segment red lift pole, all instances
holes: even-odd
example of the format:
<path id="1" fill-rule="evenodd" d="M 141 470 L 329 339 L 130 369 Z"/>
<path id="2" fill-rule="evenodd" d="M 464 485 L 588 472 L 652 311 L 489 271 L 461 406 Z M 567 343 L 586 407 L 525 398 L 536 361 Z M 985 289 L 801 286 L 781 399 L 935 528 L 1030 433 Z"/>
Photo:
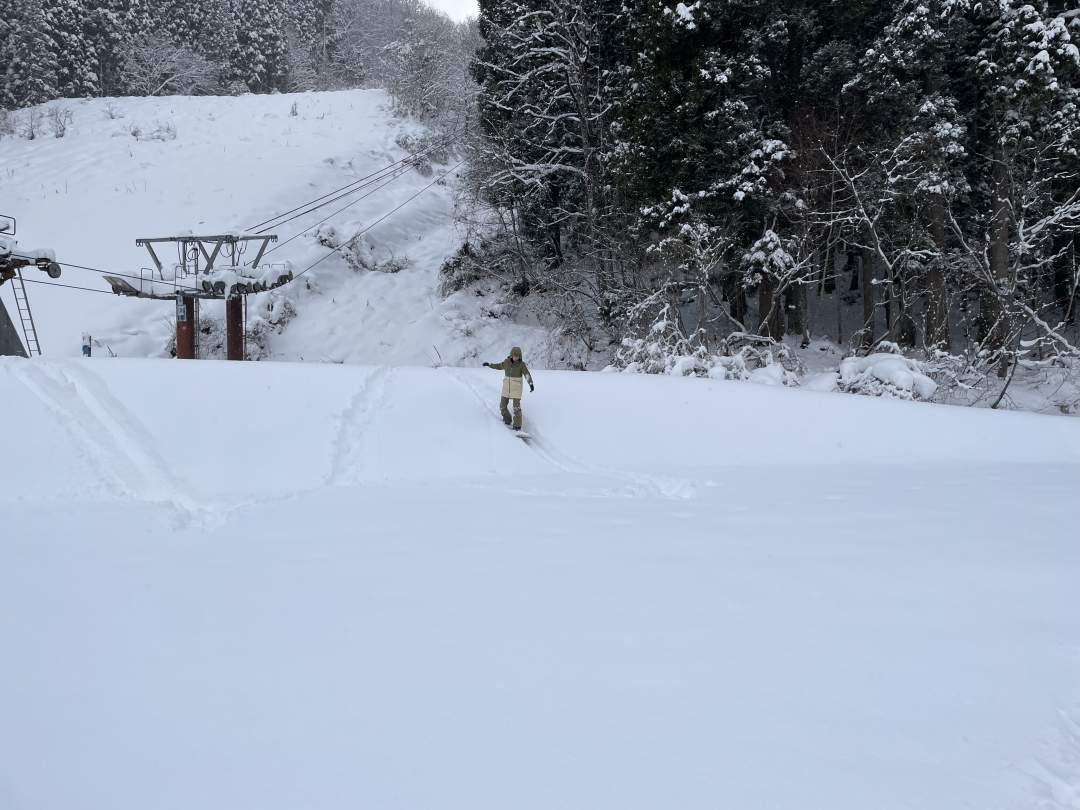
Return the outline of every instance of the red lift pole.
<path id="1" fill-rule="evenodd" d="M 147 249 L 154 268 L 141 270 L 138 277 L 104 275 L 114 292 L 120 295 L 158 300 L 174 300 L 176 308 L 176 358 L 181 359 L 198 359 L 200 338 L 199 309 L 201 300 L 223 300 L 225 304 L 226 357 L 230 360 L 246 360 L 246 296 L 280 287 L 290 282 L 294 276 L 286 263 L 279 271 L 260 265 L 269 245 L 277 240 L 276 235 L 228 233 L 204 236 L 188 234 L 180 236 L 138 239 L 136 244 Z M 177 246 L 178 262 L 168 269 L 154 246 L 161 244 Z M 252 242 L 257 249 L 253 259 L 241 265 L 244 246 Z"/>
<path id="2" fill-rule="evenodd" d="M 176 355 L 178 359 L 196 359 L 195 342 L 195 297 L 190 295 L 177 294 L 176 301 Z"/>
<path id="3" fill-rule="evenodd" d="M 242 296 L 233 296 L 226 299 L 226 351 L 228 360 L 245 360 L 244 343 L 243 300 Z"/>

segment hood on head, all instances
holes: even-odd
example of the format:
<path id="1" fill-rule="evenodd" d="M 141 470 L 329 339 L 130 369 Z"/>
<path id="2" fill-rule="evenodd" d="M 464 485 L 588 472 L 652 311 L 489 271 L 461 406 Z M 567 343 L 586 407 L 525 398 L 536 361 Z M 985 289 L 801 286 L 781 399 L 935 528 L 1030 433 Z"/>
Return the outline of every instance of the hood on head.
<path id="1" fill-rule="evenodd" d="M 511 348 L 510 355 L 510 359 L 522 360 L 522 351 L 520 347 L 515 347 Z"/>

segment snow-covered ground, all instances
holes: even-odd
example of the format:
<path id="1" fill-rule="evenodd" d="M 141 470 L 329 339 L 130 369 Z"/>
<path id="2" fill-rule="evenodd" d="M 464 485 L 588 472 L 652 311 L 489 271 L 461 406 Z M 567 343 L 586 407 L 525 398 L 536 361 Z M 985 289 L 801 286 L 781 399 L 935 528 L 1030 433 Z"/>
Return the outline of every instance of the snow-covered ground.
<path id="1" fill-rule="evenodd" d="M 797 810 L 1076 808 L 1080 805 L 1080 560 L 1073 499 L 1080 480 L 1080 427 L 1073 420 L 928 406 L 708 380 L 563 372 L 540 373 L 525 406 L 531 445 L 512 437 L 494 416 L 499 375 L 483 370 L 94 359 L 90 361 L 0 361 L 5 476 L 0 505 L 0 807 L 12 810 L 199 810 L 331 808 L 718 808 Z"/>
<path id="2" fill-rule="evenodd" d="M 136 238 L 242 230 L 379 170 L 409 155 L 398 137 L 425 133 L 417 123 L 393 115 L 388 97 L 379 89 L 282 95 L 100 99 L 53 102 L 72 111 L 72 122 L 64 138 L 56 139 L 46 130 L 34 141 L 19 137 L 0 138 L 0 213 L 17 217 L 21 247 L 53 247 L 60 262 L 137 275 L 152 262 Z M 536 359 L 547 342 L 547 330 L 516 325 L 489 316 L 493 301 L 464 292 L 445 301 L 437 293 L 437 268 L 463 241 L 454 224 L 454 156 L 433 165 L 430 177 L 411 170 L 365 198 L 349 197 L 274 229 L 284 243 L 355 199 L 357 203 L 326 222 L 346 239 L 448 172 L 445 183 L 429 189 L 364 236 L 363 251 L 372 261 L 404 260 L 407 265 L 399 274 L 351 271 L 339 256 L 326 261 L 272 299 L 286 298 L 298 314 L 282 332 L 269 335 L 269 357 L 287 360 L 424 364 L 500 359 L 517 338 Z M 29 289 L 45 353 L 52 357 L 79 356 L 84 331 L 97 341 L 95 352 L 129 357 L 166 356 L 174 315 L 170 302 L 143 301 L 34 284 Z M 328 254 L 311 231 L 269 254 L 267 261 L 294 263 L 298 271 Z M 59 282 L 108 290 L 100 274 L 67 266 Z M 250 318 L 263 316 L 271 295 L 252 297 Z M 207 321 L 220 318 L 221 302 L 203 305 Z M 5 286 L 0 295 L 14 313 L 11 289 Z M 28 270 L 27 277 L 48 280 L 43 274 Z"/>

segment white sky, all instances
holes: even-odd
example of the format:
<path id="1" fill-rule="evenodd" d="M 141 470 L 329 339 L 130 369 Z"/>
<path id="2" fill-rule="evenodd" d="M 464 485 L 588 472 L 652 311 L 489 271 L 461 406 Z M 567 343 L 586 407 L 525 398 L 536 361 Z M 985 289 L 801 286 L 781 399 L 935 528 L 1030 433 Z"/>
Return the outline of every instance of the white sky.
<path id="1" fill-rule="evenodd" d="M 477 0 L 426 0 L 429 4 L 446 12 L 453 18 L 460 21 L 469 16 L 478 16 L 478 5 Z"/>

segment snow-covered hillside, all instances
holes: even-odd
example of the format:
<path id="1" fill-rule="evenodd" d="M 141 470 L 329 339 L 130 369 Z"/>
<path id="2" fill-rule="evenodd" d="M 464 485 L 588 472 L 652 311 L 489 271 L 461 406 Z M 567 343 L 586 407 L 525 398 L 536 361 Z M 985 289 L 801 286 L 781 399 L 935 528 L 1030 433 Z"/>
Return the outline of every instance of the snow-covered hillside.
<path id="1" fill-rule="evenodd" d="M 386 94 L 376 89 L 341 92 L 227 97 L 94 99 L 53 103 L 73 112 L 65 138 L 56 139 L 45 129 L 35 141 L 11 136 L 0 141 L 0 213 L 18 217 L 20 245 L 54 247 L 60 261 L 135 275 L 151 262 L 135 238 L 241 230 L 377 171 L 407 156 L 401 136 L 421 136 L 421 126 L 393 114 Z M 410 171 L 324 223 L 344 239 L 403 203 L 447 171 L 446 182 L 429 189 L 365 235 L 361 251 L 373 262 L 406 263 L 399 275 L 351 270 L 335 255 L 272 300 L 286 300 L 297 314 L 283 331 L 271 330 L 268 356 L 275 359 L 426 364 L 502 357 L 513 338 L 524 341 L 532 357 L 540 357 L 547 331 L 518 325 L 510 337 L 503 322 L 491 316 L 492 301 L 464 293 L 445 301 L 436 292 L 438 266 L 462 243 L 454 228 L 453 190 L 455 158 L 432 166 L 433 175 Z M 84 331 L 94 336 L 100 353 L 137 357 L 166 355 L 174 310 L 168 303 L 128 299 L 32 284 L 30 294 L 47 356 L 78 356 Z M 292 261 L 301 269 L 329 252 L 311 234 L 292 240 L 267 257 L 272 262 Z M 308 229 L 350 201 L 350 197 L 274 230 L 284 241 Z M 59 282 L 109 290 L 99 274 L 68 266 Z M 251 318 L 266 316 L 271 295 L 251 299 Z M 203 314 L 211 322 L 224 305 L 204 304 Z M 0 288 L 10 311 L 14 311 L 10 288 Z"/>
<path id="2" fill-rule="evenodd" d="M 499 376 L 485 370 L 98 360 L 0 362 L 6 476 L 0 499 L 0 805 L 11 810 L 190 810 L 333 808 L 718 808 L 797 810 L 1076 808 L 1080 795 L 1080 562 L 1072 500 L 1080 480 L 1080 427 L 1072 420 L 925 406 L 722 382 L 612 374 L 542 373 L 525 405 L 531 445 L 510 436 L 494 415 Z"/>

